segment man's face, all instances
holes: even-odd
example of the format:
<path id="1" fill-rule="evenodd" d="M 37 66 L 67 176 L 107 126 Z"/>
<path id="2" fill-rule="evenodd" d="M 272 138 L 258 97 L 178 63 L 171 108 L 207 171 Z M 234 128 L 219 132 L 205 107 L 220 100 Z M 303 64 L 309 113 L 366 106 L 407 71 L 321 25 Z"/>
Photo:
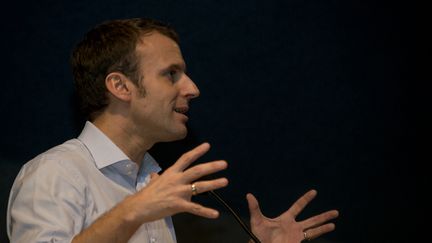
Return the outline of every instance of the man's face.
<path id="1" fill-rule="evenodd" d="M 143 42 L 140 42 L 137 47 L 137 51 L 140 57 L 140 72 L 143 78 L 141 81 L 141 88 L 145 90 L 144 94 L 137 89 L 135 90 L 131 104 L 131 116 L 136 130 L 140 135 L 154 143 L 172 141 L 184 138 L 187 133 L 186 123 L 188 119 L 185 113 L 189 110 L 189 101 L 199 95 L 199 91 L 197 87 L 194 83 L 185 73 L 186 66 L 178 45 L 171 39 L 157 32 L 155 32 L 142 38 Z"/>

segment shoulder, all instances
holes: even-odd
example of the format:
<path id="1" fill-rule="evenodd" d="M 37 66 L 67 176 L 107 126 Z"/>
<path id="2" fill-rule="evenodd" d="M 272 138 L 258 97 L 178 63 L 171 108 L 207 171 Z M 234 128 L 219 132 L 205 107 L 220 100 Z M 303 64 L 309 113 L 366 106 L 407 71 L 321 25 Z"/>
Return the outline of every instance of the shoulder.
<path id="1" fill-rule="evenodd" d="M 53 183 L 53 180 L 60 178 L 63 180 L 70 181 L 71 184 L 78 186 L 85 186 L 83 180 L 83 172 L 93 165 L 91 156 L 82 143 L 77 139 L 71 139 L 40 154 L 23 165 L 16 179 L 16 182 L 25 181 L 32 181 L 33 184 L 36 181 L 47 181 L 47 183 Z"/>
<path id="2" fill-rule="evenodd" d="M 29 242 L 28 239 L 35 239 L 36 231 L 39 237 L 43 235 L 52 235 L 54 231 L 63 235 L 70 235 L 72 236 L 82 228 L 83 221 L 83 217 L 87 204 L 87 186 L 83 172 L 85 171 L 85 166 L 89 167 L 92 163 L 91 159 L 91 155 L 86 154 L 86 149 L 78 139 L 72 139 L 62 144 L 52 148 L 34 158 L 26 163 L 21 169 L 15 180 L 10 192 L 8 206 L 7 215 L 8 233 L 14 239 L 27 239 L 19 242 Z"/>

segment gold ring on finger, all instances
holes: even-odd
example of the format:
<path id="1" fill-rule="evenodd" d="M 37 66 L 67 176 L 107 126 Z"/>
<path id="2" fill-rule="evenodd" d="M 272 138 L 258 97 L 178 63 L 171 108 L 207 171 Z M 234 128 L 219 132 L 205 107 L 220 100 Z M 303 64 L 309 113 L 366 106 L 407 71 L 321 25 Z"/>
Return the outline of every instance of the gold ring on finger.
<path id="1" fill-rule="evenodd" d="M 191 184 L 192 195 L 194 196 L 198 194 L 197 188 L 194 182 L 193 184 Z"/>
<path id="2" fill-rule="evenodd" d="M 304 240 L 309 241 L 310 239 L 308 236 L 306 231 L 303 232 Z"/>

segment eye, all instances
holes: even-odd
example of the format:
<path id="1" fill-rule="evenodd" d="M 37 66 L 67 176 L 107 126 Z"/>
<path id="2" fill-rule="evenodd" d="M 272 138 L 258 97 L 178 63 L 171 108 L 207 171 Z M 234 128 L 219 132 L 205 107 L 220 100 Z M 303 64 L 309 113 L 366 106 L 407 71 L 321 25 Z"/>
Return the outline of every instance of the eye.
<path id="1" fill-rule="evenodd" d="M 178 80 L 179 78 L 179 74 L 181 74 L 177 71 L 179 70 L 171 70 L 167 72 L 167 75 L 170 80 L 170 81 L 174 82 Z"/>
<path id="2" fill-rule="evenodd" d="M 175 70 L 171 70 L 169 73 L 170 76 L 173 77 L 177 74 L 177 71 Z"/>

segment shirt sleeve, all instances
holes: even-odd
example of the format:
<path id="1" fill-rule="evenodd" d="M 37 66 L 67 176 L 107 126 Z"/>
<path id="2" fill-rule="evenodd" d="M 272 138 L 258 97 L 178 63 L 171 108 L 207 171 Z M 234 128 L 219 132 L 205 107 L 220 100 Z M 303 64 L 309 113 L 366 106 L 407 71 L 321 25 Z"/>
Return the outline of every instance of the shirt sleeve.
<path id="1" fill-rule="evenodd" d="M 82 231 L 85 219 L 85 190 L 84 186 L 77 182 L 76 175 L 63 165 L 64 161 L 57 161 L 42 157 L 30 165 L 23 167 L 17 177 L 11 190 L 8 208 L 8 233 L 12 243 L 53 242 L 69 243 L 75 235 Z"/>

